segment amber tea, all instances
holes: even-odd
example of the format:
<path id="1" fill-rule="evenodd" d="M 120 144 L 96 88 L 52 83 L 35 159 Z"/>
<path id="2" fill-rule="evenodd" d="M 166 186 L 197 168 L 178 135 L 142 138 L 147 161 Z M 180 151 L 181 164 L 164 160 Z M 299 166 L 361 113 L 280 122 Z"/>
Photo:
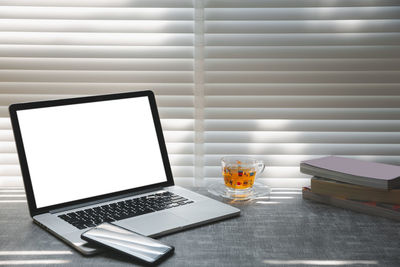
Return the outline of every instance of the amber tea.
<path id="1" fill-rule="evenodd" d="M 256 172 L 255 168 L 251 169 L 230 167 L 226 167 L 223 169 L 223 173 L 224 181 L 226 186 L 235 189 L 246 189 L 253 186 L 255 180 Z"/>
<path id="2" fill-rule="evenodd" d="M 263 162 L 261 161 L 246 157 L 231 156 L 229 157 L 225 157 L 221 159 L 222 169 L 222 173 L 224 178 L 224 182 L 227 188 L 238 190 L 243 190 L 251 188 L 254 184 L 257 172 L 259 175 L 263 171 L 265 166 Z"/>

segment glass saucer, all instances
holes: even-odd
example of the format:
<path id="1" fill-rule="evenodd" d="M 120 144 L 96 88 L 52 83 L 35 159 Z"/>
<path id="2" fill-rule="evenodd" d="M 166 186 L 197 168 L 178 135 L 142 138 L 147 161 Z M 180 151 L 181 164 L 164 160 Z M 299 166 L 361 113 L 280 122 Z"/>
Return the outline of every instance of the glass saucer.
<path id="1" fill-rule="evenodd" d="M 211 184 L 207 187 L 208 192 L 214 195 L 229 199 L 234 200 L 244 201 L 251 200 L 263 197 L 264 198 L 269 197 L 271 189 L 267 186 L 256 182 L 251 189 L 239 190 L 228 189 L 222 181 L 218 181 L 220 182 L 215 182 Z"/>

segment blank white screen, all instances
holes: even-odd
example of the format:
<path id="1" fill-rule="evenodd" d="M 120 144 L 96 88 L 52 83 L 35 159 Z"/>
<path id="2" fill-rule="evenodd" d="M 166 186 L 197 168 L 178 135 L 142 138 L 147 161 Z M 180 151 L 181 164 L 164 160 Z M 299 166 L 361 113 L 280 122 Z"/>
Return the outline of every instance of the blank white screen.
<path id="1" fill-rule="evenodd" d="M 148 97 L 142 97 L 134 98 L 105 101 L 17 111 L 20 127 L 37 208 L 58 204 L 104 194 L 167 181 Z"/>

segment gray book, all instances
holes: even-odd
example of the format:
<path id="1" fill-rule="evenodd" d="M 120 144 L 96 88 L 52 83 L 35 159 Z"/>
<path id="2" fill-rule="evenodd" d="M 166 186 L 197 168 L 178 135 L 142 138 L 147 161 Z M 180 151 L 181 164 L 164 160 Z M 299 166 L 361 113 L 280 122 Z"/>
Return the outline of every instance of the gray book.
<path id="1" fill-rule="evenodd" d="M 300 171 L 303 173 L 347 183 L 383 189 L 389 190 L 395 188 L 400 188 L 400 166 L 378 163 L 334 156 L 329 156 L 321 158 L 303 161 L 300 165 Z"/>
<path id="2" fill-rule="evenodd" d="M 342 198 L 331 196 L 321 195 L 313 192 L 308 188 L 304 187 L 302 191 L 302 195 L 303 199 L 313 200 L 314 201 L 334 206 L 347 209 L 358 212 L 388 218 L 393 220 L 400 221 L 400 210 L 398 209 L 398 205 L 392 205 L 380 203 L 373 203 L 365 201 L 359 201 Z"/>

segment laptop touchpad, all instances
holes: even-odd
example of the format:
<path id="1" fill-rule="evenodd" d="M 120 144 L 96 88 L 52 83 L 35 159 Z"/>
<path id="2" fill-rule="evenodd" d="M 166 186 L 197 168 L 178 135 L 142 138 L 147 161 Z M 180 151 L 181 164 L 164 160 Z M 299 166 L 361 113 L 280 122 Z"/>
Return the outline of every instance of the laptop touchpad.
<path id="1" fill-rule="evenodd" d="M 157 234 L 163 234 L 163 232 L 174 230 L 188 224 L 188 221 L 183 218 L 168 211 L 160 211 L 156 213 L 152 213 L 122 220 L 117 222 L 112 222 L 115 224 L 125 228 L 144 235 L 149 236 Z"/>

